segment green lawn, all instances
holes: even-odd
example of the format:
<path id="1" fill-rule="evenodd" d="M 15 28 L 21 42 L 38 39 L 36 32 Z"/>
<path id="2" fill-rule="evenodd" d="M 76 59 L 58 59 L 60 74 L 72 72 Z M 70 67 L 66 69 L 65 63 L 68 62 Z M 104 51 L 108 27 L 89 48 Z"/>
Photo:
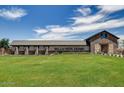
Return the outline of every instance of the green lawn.
<path id="1" fill-rule="evenodd" d="M 47 56 L 0 56 L 0 86 L 38 86 L 36 87 L 43 86 L 47 86 L 45 87 L 53 86 L 51 87 L 58 86 L 70 86 L 68 87 L 74 86 L 78 87 L 83 86 L 94 86 L 92 87 L 101 86 L 123 86 L 124 88 L 124 58 L 120 58 L 105 56 L 96 55 L 88 54 L 59 54 L 61 55 Z"/>

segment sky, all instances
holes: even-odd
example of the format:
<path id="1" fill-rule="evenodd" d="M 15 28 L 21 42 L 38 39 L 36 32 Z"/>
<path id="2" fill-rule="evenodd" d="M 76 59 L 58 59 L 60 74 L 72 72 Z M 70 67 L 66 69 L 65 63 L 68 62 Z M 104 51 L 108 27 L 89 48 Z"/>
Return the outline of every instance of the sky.
<path id="1" fill-rule="evenodd" d="M 70 39 L 82 40 L 87 38 L 92 35 L 102 31 L 105 30 L 110 32 L 116 35 L 122 39 L 124 39 L 124 6 L 120 5 L 96 5 L 98 6 L 92 5 L 94 6 L 88 5 L 50 5 L 39 5 L 14 6 L 0 5 L 0 39 L 3 38 L 8 38 L 11 40 L 38 40 L 42 39 L 47 40 L 72 40 Z"/>

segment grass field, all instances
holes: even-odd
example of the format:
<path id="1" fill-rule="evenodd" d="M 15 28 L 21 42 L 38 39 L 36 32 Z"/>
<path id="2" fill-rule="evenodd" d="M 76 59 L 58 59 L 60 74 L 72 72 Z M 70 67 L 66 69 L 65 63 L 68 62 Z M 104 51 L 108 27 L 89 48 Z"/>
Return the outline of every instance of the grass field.
<path id="1" fill-rule="evenodd" d="M 45 87 L 53 86 L 51 87 L 60 86 L 67 86 L 69 87 L 74 86 L 78 87 L 83 86 L 94 86 L 92 87 L 101 86 L 124 86 L 124 58 L 120 58 L 105 56 L 96 55 L 88 54 L 60 54 L 62 55 L 44 56 L 0 56 L 0 86 L 21 86 L 21 87 L 25 86 L 29 87 L 30 86 L 38 86 L 36 87 L 42 86 L 47 86 Z"/>

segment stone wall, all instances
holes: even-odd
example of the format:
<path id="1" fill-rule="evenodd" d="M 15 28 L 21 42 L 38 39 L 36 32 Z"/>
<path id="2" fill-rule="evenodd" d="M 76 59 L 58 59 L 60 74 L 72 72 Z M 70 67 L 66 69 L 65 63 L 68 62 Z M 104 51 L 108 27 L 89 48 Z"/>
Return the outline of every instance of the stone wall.
<path id="1" fill-rule="evenodd" d="M 116 43 L 111 41 L 111 40 L 106 39 L 102 39 L 100 38 L 96 40 L 92 42 L 91 42 L 90 46 L 91 45 L 90 49 L 92 53 L 100 53 L 101 51 L 101 45 L 104 44 L 108 44 L 108 53 L 111 54 L 115 53 L 117 48 L 118 48 L 118 44 L 116 44 Z"/>
<path id="2" fill-rule="evenodd" d="M 111 42 L 108 46 L 108 52 L 109 54 L 113 54 L 114 52 L 114 46 Z"/>
<path id="3" fill-rule="evenodd" d="M 99 43 L 97 43 L 93 46 L 95 47 L 94 52 L 96 53 L 100 53 L 101 49 L 101 47 Z"/>

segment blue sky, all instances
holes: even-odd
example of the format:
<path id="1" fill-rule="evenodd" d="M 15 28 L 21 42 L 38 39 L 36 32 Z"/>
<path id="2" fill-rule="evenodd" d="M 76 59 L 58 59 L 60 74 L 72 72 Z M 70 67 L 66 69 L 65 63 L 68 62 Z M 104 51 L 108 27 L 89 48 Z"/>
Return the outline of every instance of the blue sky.
<path id="1" fill-rule="evenodd" d="M 110 5 L 106 6 L 91 6 L 87 5 L 87 6 L 72 5 L 54 6 L 56 5 L 50 6 L 42 6 L 44 5 L 38 6 L 39 5 L 33 6 L 2 6 L 1 4 L 0 9 L 0 38 L 9 38 L 10 40 L 21 39 L 60 39 L 84 39 L 90 36 L 103 30 L 106 30 L 113 33 L 113 34 L 117 35 L 121 38 L 124 38 L 124 6 L 120 6 L 116 5 L 114 6 Z"/>

